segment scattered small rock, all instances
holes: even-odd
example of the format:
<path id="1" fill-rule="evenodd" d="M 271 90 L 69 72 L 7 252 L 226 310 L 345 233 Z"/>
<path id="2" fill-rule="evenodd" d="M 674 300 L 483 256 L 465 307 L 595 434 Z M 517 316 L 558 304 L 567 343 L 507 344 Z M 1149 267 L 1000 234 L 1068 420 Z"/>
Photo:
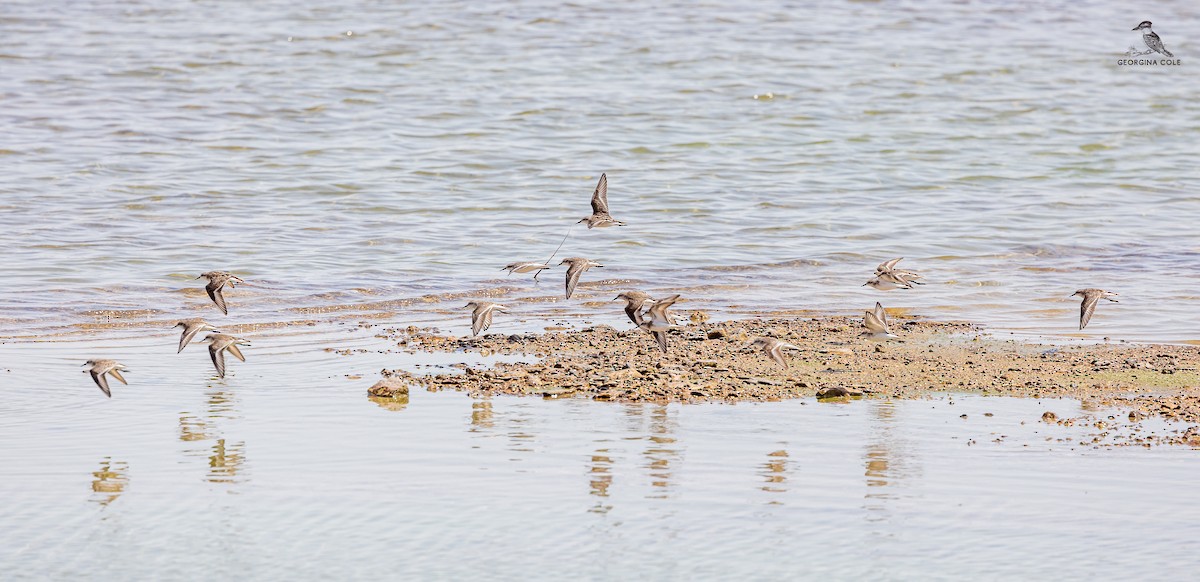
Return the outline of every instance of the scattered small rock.
<path id="1" fill-rule="evenodd" d="M 395 397 L 401 395 L 409 395 L 409 385 L 397 378 L 391 377 L 381 379 L 368 389 L 368 395 L 378 397 Z"/>
<path id="2" fill-rule="evenodd" d="M 861 391 L 850 389 L 843 387 L 828 387 L 819 389 L 815 396 L 819 399 L 823 399 L 843 397 L 856 397 L 864 395 Z"/>

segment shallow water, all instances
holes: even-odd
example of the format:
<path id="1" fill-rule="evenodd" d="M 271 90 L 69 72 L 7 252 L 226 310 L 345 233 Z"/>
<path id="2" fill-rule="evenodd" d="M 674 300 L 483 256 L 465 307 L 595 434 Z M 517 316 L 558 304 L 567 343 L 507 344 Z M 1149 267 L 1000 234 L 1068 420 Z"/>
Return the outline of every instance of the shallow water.
<path id="1" fill-rule="evenodd" d="M 1096 285 L 1122 294 L 1122 304 L 1104 304 L 1083 337 L 1154 341 L 1196 340 L 1196 216 L 1200 216 L 1195 148 L 1200 80 L 1184 56 L 1200 34 L 1200 12 L 1186 1 L 1156 3 L 1156 29 L 1185 62 L 1179 67 L 1117 67 L 1116 60 L 1141 36 L 1128 30 L 1142 17 L 1116 5 L 912 3 L 897 5 L 708 2 L 702 5 L 522 2 L 493 7 L 455 1 L 411 5 L 342 0 L 304 9 L 285 2 L 210 2 L 51 6 L 11 1 L 0 19 L 5 172 L 0 172 L 0 247 L 6 250 L 0 337 L 77 330 L 110 317 L 135 322 L 212 312 L 193 276 L 211 269 L 234 270 L 255 284 L 231 301 L 241 322 L 301 319 L 313 311 L 373 310 L 374 301 L 403 301 L 410 319 L 424 317 L 405 300 L 516 284 L 522 296 L 557 297 L 562 269 L 534 290 L 523 277 L 501 278 L 499 267 L 511 261 L 545 259 L 581 215 L 600 172 L 609 173 L 612 212 L 630 226 L 594 232 L 576 226 L 559 256 L 588 256 L 606 264 L 583 279 L 622 281 L 594 292 L 605 300 L 627 286 L 682 293 L 702 307 L 734 314 L 770 308 L 859 313 L 877 301 L 932 317 L 963 318 L 1026 335 L 1074 337 L 1078 310 L 1072 291 Z M 861 286 L 878 262 L 898 255 L 931 283 L 916 291 L 882 293 Z M 580 315 L 596 308 L 560 303 L 535 313 Z"/>
<path id="2" fill-rule="evenodd" d="M 413 392 L 406 404 L 369 400 L 364 393 L 379 368 L 399 361 L 369 331 L 321 330 L 303 335 L 261 333 L 224 381 L 212 380 L 206 353 L 194 346 L 176 357 L 172 343 L 136 338 L 115 342 L 111 349 L 130 355 L 129 386 L 115 385 L 112 400 L 103 398 L 85 375 L 47 380 L 87 347 L 70 340 L 42 345 L 0 345 L 0 357 L 22 365 L 6 370 L 0 412 L 0 462 L 5 468 L 0 554 L 7 579 L 91 578 L 115 568 L 127 579 L 254 577 L 382 577 L 463 578 L 483 572 L 500 579 L 584 577 L 602 579 L 820 575 L 841 578 L 960 577 L 985 571 L 997 578 L 1041 576 L 1047 564 L 1070 564 L 1072 574 L 1128 578 L 1192 568 L 1197 554 L 1194 451 L 1180 447 L 1098 449 L 1089 443 L 1093 429 L 1039 423 L 1045 409 L 1066 417 L 1092 413 L 1073 401 L 941 396 L 925 400 L 683 405 L 597 403 L 586 399 L 470 398 L 460 393 Z M 348 357 L 324 348 L 355 351 Z M 1164 426 L 1147 420 L 1147 432 Z"/>

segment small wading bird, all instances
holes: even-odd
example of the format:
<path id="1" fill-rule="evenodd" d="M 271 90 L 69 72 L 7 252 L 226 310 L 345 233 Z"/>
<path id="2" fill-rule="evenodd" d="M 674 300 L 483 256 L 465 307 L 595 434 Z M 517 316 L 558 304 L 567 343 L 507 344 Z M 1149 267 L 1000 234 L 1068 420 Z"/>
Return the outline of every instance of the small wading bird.
<path id="1" fill-rule="evenodd" d="M 656 301 L 646 293 L 639 291 L 627 291 L 618 295 L 614 300 L 624 300 L 626 303 L 625 312 L 631 321 L 636 325 L 640 325 L 642 321 L 641 311 L 648 305 L 653 305 Z"/>
<path id="2" fill-rule="evenodd" d="M 1118 294 L 1095 288 L 1090 288 L 1086 289 L 1078 290 L 1071 296 L 1082 296 L 1079 326 L 1080 330 L 1084 329 L 1092 316 L 1100 299 L 1106 299 L 1112 302 L 1120 302 L 1110 297 L 1118 296 Z"/>
<path id="3" fill-rule="evenodd" d="M 659 346 L 663 353 L 668 353 L 668 342 L 666 332 L 673 326 L 673 322 L 666 310 L 679 299 L 680 295 L 676 294 L 654 303 L 647 312 L 648 318 L 643 318 L 639 325 L 639 327 L 651 333 L 657 341 Z"/>
<path id="4" fill-rule="evenodd" d="M 896 268 L 896 264 L 904 258 L 896 258 L 877 265 L 874 278 L 862 285 L 885 291 L 900 288 L 911 289 L 914 284 L 920 285 L 924 284 L 917 280 L 922 276 L 912 271 Z"/>
<path id="5" fill-rule="evenodd" d="M 607 181 L 606 174 L 602 174 L 591 199 L 592 215 L 579 220 L 578 223 L 587 223 L 589 229 L 596 228 L 603 228 L 613 226 L 624 226 L 625 223 L 614 219 L 610 214 L 607 197 Z"/>
<path id="6" fill-rule="evenodd" d="M 581 274 L 585 271 L 593 267 L 603 267 L 603 265 L 585 258 L 579 257 L 572 257 L 563 260 L 559 265 L 569 264 L 566 276 L 566 280 L 565 295 L 568 300 L 570 298 L 579 281 Z"/>
<path id="7" fill-rule="evenodd" d="M 216 331 L 217 328 L 200 319 L 189 319 L 178 322 L 174 327 L 183 327 L 181 338 L 179 344 L 177 353 L 180 353 L 192 340 L 200 331 Z"/>
<path id="8" fill-rule="evenodd" d="M 1136 27 L 1132 31 L 1143 31 L 1143 39 L 1145 43 L 1150 50 L 1139 54 L 1149 54 L 1152 52 L 1156 52 L 1168 57 L 1173 57 L 1173 54 L 1166 49 L 1161 39 L 1156 33 L 1152 31 L 1152 23 L 1149 21 L 1143 21 Z"/>
<path id="9" fill-rule="evenodd" d="M 514 262 L 516 263 L 511 263 L 502 268 L 501 270 L 507 270 L 511 276 L 512 273 L 524 273 L 535 272 L 534 277 L 532 277 L 536 280 L 541 271 L 550 269 L 551 267 L 545 263 L 531 262 Z"/>
<path id="10" fill-rule="evenodd" d="M 754 347 L 760 350 L 785 369 L 789 367 L 783 353 L 783 349 L 791 349 L 800 350 L 798 346 L 777 339 L 764 337 L 757 337 L 750 341 L 746 346 L 747 348 Z"/>
<path id="11" fill-rule="evenodd" d="M 250 342 L 244 339 L 235 337 L 231 335 L 218 333 L 216 334 L 210 334 L 203 340 L 209 342 L 208 350 L 219 377 L 224 379 L 226 369 L 224 353 L 227 351 L 243 362 L 247 361 L 238 346 L 249 346 Z"/>
<path id="12" fill-rule="evenodd" d="M 222 291 L 222 290 L 227 283 L 231 288 L 244 281 L 238 277 L 228 272 L 218 271 L 204 272 L 196 279 L 205 278 L 209 279 L 205 289 L 210 298 L 221 310 L 224 314 L 228 314 L 226 303 Z"/>
<path id="13" fill-rule="evenodd" d="M 493 315 L 494 311 L 508 312 L 508 307 L 496 303 L 490 302 L 473 301 L 464 306 L 463 309 L 472 308 L 472 330 L 473 336 L 478 336 L 482 331 L 486 331 L 492 323 Z"/>
<path id="14" fill-rule="evenodd" d="M 121 371 L 129 371 L 126 367 L 115 360 L 107 359 L 89 360 L 83 365 L 92 367 L 87 372 L 106 396 L 111 398 L 111 391 L 105 375 L 107 374 L 112 376 L 123 384 L 127 385 L 126 381 L 121 374 Z"/>
<path id="15" fill-rule="evenodd" d="M 873 311 L 865 311 L 864 326 L 868 330 L 862 333 L 873 341 L 899 340 L 898 336 L 891 334 L 887 315 L 885 309 L 878 301 Z"/>

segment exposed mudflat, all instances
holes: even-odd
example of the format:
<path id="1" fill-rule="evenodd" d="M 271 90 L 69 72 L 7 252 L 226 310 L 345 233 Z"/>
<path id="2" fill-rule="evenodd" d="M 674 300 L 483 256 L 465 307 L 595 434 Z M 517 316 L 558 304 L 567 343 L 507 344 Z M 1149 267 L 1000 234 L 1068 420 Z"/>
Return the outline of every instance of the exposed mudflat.
<path id="1" fill-rule="evenodd" d="M 670 353 L 662 354 L 652 336 L 640 330 L 618 330 L 608 326 L 517 335 L 490 334 L 475 338 L 454 338 L 415 328 L 389 330 L 383 335 L 410 350 L 436 352 L 459 351 L 530 356 L 526 362 L 503 362 L 484 367 L 458 366 L 463 372 L 416 374 L 403 370 L 385 370 L 383 375 L 434 390 L 452 389 L 482 395 L 494 394 L 586 397 L 604 401 L 766 401 L 805 397 L 921 398 L 936 393 L 970 393 L 1024 397 L 1072 397 L 1105 412 L 1092 418 L 1040 418 L 1046 422 L 1094 424 L 1102 438 L 1108 428 L 1135 424 L 1152 415 L 1187 424 L 1200 423 L 1200 350 L 1191 346 L 1112 344 L 1061 346 L 999 340 L 966 322 L 893 321 L 893 330 L 903 341 L 875 342 L 861 336 L 861 319 L 846 317 L 760 319 L 694 324 L 669 332 Z M 779 338 L 800 348 L 786 350 L 786 369 L 761 351 L 747 347 L 749 340 L 761 336 Z M 1200 445 L 1200 427 L 1184 426 L 1167 436 L 1155 436 L 1152 440 Z M 1136 436 L 1127 444 L 1142 444 Z"/>

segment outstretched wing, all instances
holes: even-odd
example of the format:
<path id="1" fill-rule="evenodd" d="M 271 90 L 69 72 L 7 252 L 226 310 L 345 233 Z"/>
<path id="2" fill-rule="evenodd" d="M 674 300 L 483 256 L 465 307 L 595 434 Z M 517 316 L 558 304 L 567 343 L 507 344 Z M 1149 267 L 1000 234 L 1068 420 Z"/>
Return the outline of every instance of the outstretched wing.
<path id="1" fill-rule="evenodd" d="M 640 305 L 638 305 L 633 302 L 628 302 L 624 310 L 627 315 L 632 322 L 640 326 L 642 319 L 640 313 Z"/>
<path id="2" fill-rule="evenodd" d="M 608 214 L 609 212 L 607 197 L 607 181 L 606 174 L 602 172 L 602 175 L 593 194 L 591 201 L 591 205 L 594 214 Z"/>
<path id="3" fill-rule="evenodd" d="M 1081 304 L 1081 312 L 1079 329 L 1082 330 L 1086 326 L 1093 314 L 1100 298 L 1099 294 L 1086 294 Z"/>
<path id="4" fill-rule="evenodd" d="M 649 310 L 652 319 L 658 319 L 668 324 L 673 324 L 672 318 L 668 315 L 667 310 L 670 307 L 681 297 L 676 293 L 675 295 L 656 301 Z"/>
<path id="5" fill-rule="evenodd" d="M 584 268 L 583 264 L 579 262 L 573 262 L 566 272 L 566 286 L 565 290 L 567 299 L 570 298 L 579 281 Z"/>
<path id="6" fill-rule="evenodd" d="M 118 380 L 124 385 L 128 385 L 127 381 L 123 377 L 119 370 L 117 368 L 113 368 L 107 372 Z"/>
<path id="7" fill-rule="evenodd" d="M 225 378 L 225 360 L 223 350 L 214 348 L 211 344 L 209 348 L 210 356 L 220 378 Z"/>
<path id="8" fill-rule="evenodd" d="M 221 286 L 213 285 L 215 284 L 211 283 L 205 287 L 210 298 L 226 316 L 228 313 L 226 303 L 221 290 Z"/>
<path id="9" fill-rule="evenodd" d="M 236 343 L 231 343 L 226 349 L 233 355 L 241 361 L 245 363 L 246 359 L 240 350 Z"/>
<path id="10" fill-rule="evenodd" d="M 871 311 L 866 311 L 864 317 L 864 326 L 870 331 L 874 333 L 888 333 L 886 324 L 882 321 Z"/>
<path id="11" fill-rule="evenodd" d="M 656 331 L 651 333 L 653 333 L 657 342 L 663 353 L 668 353 L 668 342 L 667 337 L 665 331 Z"/>
<path id="12" fill-rule="evenodd" d="M 884 262 L 877 266 L 876 273 L 879 274 L 884 273 L 890 271 L 894 269 L 896 264 L 904 258 L 902 257 L 900 258 L 892 259 Z"/>
<path id="13" fill-rule="evenodd" d="M 784 345 L 782 344 L 777 344 L 767 351 L 768 353 L 773 360 L 785 368 L 785 369 L 789 367 L 782 353 Z"/>
<path id="14" fill-rule="evenodd" d="M 89 371 L 89 373 L 98 386 L 106 396 L 111 398 L 111 392 L 107 380 L 103 374 L 98 374 L 94 371 Z"/>
<path id="15" fill-rule="evenodd" d="M 202 326 L 188 327 L 186 325 L 181 337 L 177 353 L 181 353 L 185 346 L 189 344 L 199 332 Z"/>
<path id="16" fill-rule="evenodd" d="M 480 332 L 488 329 L 492 322 L 494 308 L 488 306 L 481 309 L 473 314 L 472 323 L 472 334 L 477 336 Z"/>

